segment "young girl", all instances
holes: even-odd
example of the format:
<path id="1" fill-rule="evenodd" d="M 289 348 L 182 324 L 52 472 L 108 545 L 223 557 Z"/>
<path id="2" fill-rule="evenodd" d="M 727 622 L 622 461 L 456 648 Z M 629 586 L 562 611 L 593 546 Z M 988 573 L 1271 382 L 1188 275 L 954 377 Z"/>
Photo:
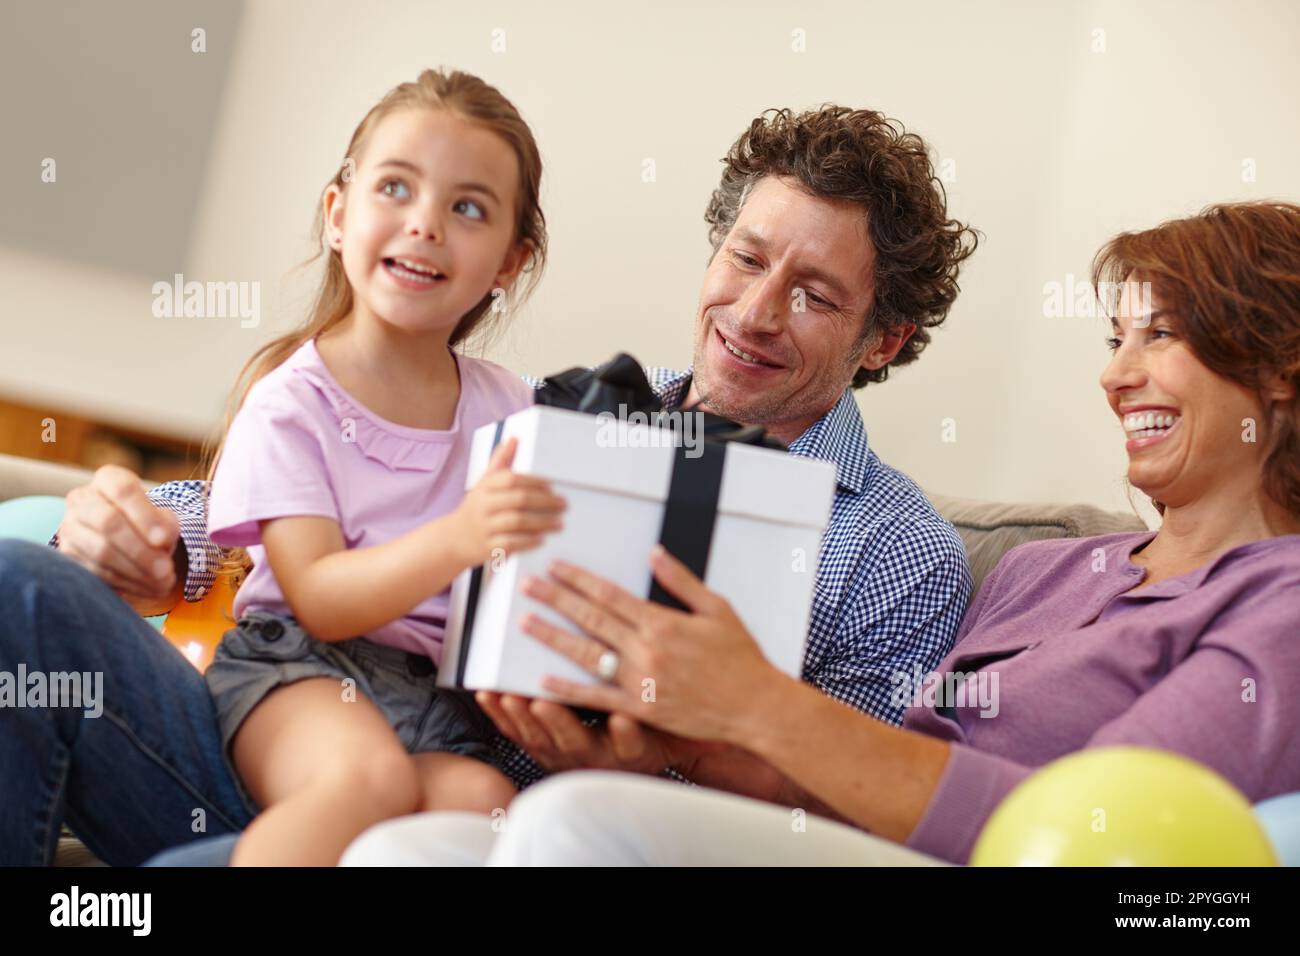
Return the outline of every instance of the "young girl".
<path id="1" fill-rule="evenodd" d="M 345 162 L 323 192 L 316 228 L 329 262 L 310 321 L 255 353 L 234 390 L 236 413 L 213 463 L 208 529 L 217 544 L 246 549 L 253 566 L 234 599 L 238 627 L 226 633 L 207 674 L 228 752 L 246 789 L 263 811 L 238 842 L 232 863 L 333 865 L 354 836 L 378 821 L 423 810 L 454 809 L 491 813 L 508 805 L 515 788 L 493 763 L 495 728 L 467 696 L 434 688 L 451 580 L 462 570 L 498 555 L 533 547 L 559 525 L 563 503 L 542 481 L 510 472 L 513 441 L 498 449 L 488 474 L 466 494 L 467 457 L 473 430 L 531 404 L 531 390 L 509 371 L 451 350 L 490 317 L 522 271 L 535 276 L 546 255 L 545 223 L 538 201 L 541 162 L 531 131 L 498 90 L 467 74 L 424 71 L 416 82 L 400 84 L 368 113 L 352 135 Z"/>

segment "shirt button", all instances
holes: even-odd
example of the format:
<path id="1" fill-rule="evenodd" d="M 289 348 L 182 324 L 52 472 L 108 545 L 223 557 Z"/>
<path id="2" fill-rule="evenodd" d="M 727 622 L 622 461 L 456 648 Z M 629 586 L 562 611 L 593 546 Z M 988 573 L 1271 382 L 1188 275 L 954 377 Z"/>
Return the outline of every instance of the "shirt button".
<path id="1" fill-rule="evenodd" d="M 283 624 L 280 621 L 272 619 L 263 622 L 260 627 L 260 633 L 263 639 L 269 642 L 274 642 L 280 639 L 284 632 Z"/>

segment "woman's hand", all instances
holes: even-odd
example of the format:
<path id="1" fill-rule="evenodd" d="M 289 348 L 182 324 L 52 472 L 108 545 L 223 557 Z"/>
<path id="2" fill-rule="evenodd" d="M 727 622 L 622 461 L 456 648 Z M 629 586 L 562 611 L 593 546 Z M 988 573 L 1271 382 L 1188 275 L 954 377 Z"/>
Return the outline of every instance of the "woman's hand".
<path id="1" fill-rule="evenodd" d="M 573 621 L 588 637 L 553 625 L 530 613 L 525 619 L 524 630 L 595 674 L 602 654 L 611 649 L 620 656 L 613 682 L 590 687 L 547 676 L 542 686 L 568 702 L 618 713 L 687 739 L 718 741 L 731 746 L 698 758 L 687 775 L 701 783 L 799 807 L 842 820 L 898 842 L 906 839 L 919 821 L 945 769 L 951 744 L 880 722 L 783 673 L 768 663 L 725 599 L 707 589 L 685 566 L 656 546 L 650 558 L 655 578 L 692 612 L 677 611 L 637 598 L 607 580 L 558 561 L 550 567 L 551 580 L 527 579 L 523 591 Z"/>
<path id="2" fill-rule="evenodd" d="M 725 749 L 726 745 L 692 741 L 645 726 L 623 714 L 611 714 L 605 728 L 585 726 L 569 707 L 552 701 L 481 691 L 476 694 L 476 700 L 505 736 L 527 752 L 548 772 L 578 769 L 605 769 L 655 774 L 671 766 L 689 775 L 690 767 L 699 756 Z"/>
<path id="3" fill-rule="evenodd" d="M 158 613 L 171 607 L 179 600 L 180 584 L 174 559 L 180 528 L 175 514 L 151 503 L 138 477 L 124 468 L 110 465 L 98 468 L 89 484 L 73 489 L 66 497 L 66 513 L 58 531 L 58 549 L 99 577 L 141 613 Z"/>
<path id="4" fill-rule="evenodd" d="M 492 559 L 539 546 L 546 532 L 559 530 L 562 526 L 561 514 L 566 506 L 564 499 L 551 492 L 549 483 L 539 477 L 516 474 L 510 470 L 517 445 L 516 438 L 509 438 L 495 449 L 486 472 L 466 495 L 452 516 L 455 527 L 456 545 L 466 567 L 480 566 Z"/>
<path id="5" fill-rule="evenodd" d="M 662 586 L 691 610 L 688 614 L 636 597 L 611 582 L 561 561 L 550 565 L 551 579 L 528 578 L 523 592 L 570 619 L 584 634 L 558 627 L 532 613 L 521 622 L 525 632 L 597 675 L 602 655 L 612 649 L 619 657 L 615 678 L 607 684 L 587 686 L 553 677 L 544 678 L 543 687 L 572 704 L 616 712 L 685 738 L 743 745 L 744 726 L 762 718 L 763 699 L 769 686 L 793 680 L 772 667 L 725 599 L 708 589 L 693 573 L 658 545 L 651 552 L 651 569 Z"/>

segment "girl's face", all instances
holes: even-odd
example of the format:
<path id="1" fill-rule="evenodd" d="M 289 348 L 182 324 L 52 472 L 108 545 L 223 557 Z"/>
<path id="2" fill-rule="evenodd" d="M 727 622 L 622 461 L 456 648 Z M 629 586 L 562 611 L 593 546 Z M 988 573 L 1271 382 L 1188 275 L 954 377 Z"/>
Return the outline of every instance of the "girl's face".
<path id="1" fill-rule="evenodd" d="M 1129 461 L 1128 478 L 1134 486 L 1168 506 L 1180 507 L 1208 495 L 1238 489 L 1243 507 L 1254 496 L 1259 485 L 1266 409 L 1251 390 L 1214 373 L 1202 363 L 1179 333 L 1172 316 L 1161 308 L 1160 300 L 1138 282 L 1127 282 L 1123 288 L 1111 340 L 1113 355 L 1100 381 L 1124 430 Z"/>
<path id="2" fill-rule="evenodd" d="M 343 268 L 353 291 L 355 307 L 408 332 L 451 332 L 457 322 L 494 288 L 508 289 L 526 260 L 526 246 L 515 242 L 518 167 L 513 151 L 496 135 L 447 111 L 405 108 L 379 121 L 348 184 L 330 187 L 323 198 L 328 242 L 341 253 Z"/>

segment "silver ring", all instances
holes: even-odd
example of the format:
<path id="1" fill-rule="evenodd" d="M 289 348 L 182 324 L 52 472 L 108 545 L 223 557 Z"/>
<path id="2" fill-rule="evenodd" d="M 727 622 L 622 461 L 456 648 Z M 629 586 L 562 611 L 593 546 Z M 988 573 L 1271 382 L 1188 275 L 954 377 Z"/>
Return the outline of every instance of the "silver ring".
<path id="1" fill-rule="evenodd" d="M 614 650 L 605 650 L 598 660 L 596 671 L 597 676 L 603 681 L 608 683 L 613 682 L 620 665 L 620 656 Z"/>

